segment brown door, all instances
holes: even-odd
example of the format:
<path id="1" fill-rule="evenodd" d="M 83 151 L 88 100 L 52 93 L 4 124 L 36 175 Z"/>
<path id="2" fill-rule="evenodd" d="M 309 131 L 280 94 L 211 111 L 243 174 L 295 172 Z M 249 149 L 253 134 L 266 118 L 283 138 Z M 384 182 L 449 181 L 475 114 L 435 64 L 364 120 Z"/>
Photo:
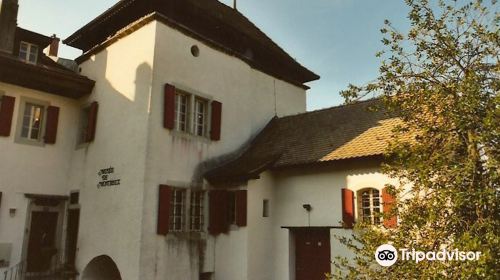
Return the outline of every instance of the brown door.
<path id="1" fill-rule="evenodd" d="M 34 211 L 32 213 L 27 256 L 27 272 L 39 272 L 46 271 L 50 269 L 52 257 L 57 253 L 56 246 L 56 235 L 58 216 L 58 212 L 44 212 Z"/>
<path id="2" fill-rule="evenodd" d="M 331 265 L 330 254 L 330 234 L 329 229 L 322 229 L 305 228 L 303 229 L 298 229 L 294 230 L 295 244 L 295 258 L 296 280 L 326 280 L 325 274 L 330 272 Z"/>
<path id="3" fill-rule="evenodd" d="M 77 245 L 77 239 L 78 235 L 79 223 L 80 209 L 70 209 L 68 215 L 67 239 L 67 253 L 68 251 L 67 263 L 72 266 L 76 265 L 75 264 Z"/>

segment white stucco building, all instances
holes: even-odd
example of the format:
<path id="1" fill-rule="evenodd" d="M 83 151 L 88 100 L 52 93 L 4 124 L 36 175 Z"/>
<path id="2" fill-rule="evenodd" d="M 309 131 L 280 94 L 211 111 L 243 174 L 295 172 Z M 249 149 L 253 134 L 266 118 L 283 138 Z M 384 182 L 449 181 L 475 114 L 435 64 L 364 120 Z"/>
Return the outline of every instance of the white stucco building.
<path id="1" fill-rule="evenodd" d="M 393 182 L 378 171 L 385 142 L 395 121 L 365 110 L 373 101 L 306 113 L 306 83 L 318 79 L 317 75 L 300 65 L 240 13 L 214 0 L 123 0 L 67 38 L 64 43 L 82 50 L 75 72 L 62 66 L 72 63 L 56 58 L 59 40 L 16 27 L 17 0 L 2 0 L 0 14 L 0 218 L 0 280 L 5 275 L 39 275 L 48 274 L 81 279 L 176 279 L 258 280 L 289 279 L 317 279 L 330 270 L 331 257 L 348 254 L 333 236 L 347 234 L 354 218 L 379 223 L 373 212 L 383 212 L 382 199 L 389 204 L 391 198 L 383 193 L 384 184 Z M 396 221 L 384 221 L 390 227 Z"/>

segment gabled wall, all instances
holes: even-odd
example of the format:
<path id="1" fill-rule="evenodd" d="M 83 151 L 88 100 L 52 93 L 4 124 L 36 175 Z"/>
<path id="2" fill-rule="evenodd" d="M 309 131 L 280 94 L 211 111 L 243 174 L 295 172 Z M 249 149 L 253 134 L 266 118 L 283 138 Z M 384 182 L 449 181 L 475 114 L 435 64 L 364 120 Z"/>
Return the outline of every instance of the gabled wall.
<path id="1" fill-rule="evenodd" d="M 202 187 L 200 163 L 234 151 L 254 136 L 275 114 L 280 116 L 304 112 L 306 108 L 304 90 L 253 69 L 237 58 L 216 50 L 160 22 L 156 22 L 156 36 L 151 105 L 149 124 L 143 218 L 143 234 L 141 254 L 141 279 L 198 279 L 200 271 L 214 272 L 214 248 L 223 248 L 227 243 L 238 244 L 239 237 L 233 240 L 220 241 L 223 237 L 215 239 L 204 234 L 196 241 L 170 234 L 166 237 L 156 234 L 158 195 L 158 184 L 186 187 Z M 220 141 L 214 141 L 163 129 L 163 92 L 166 83 L 172 84 L 191 93 L 222 102 L 222 132 Z M 193 44 L 199 48 L 199 57 L 194 57 L 190 51 Z M 244 274 L 246 265 L 243 261 L 238 273 Z M 216 279 L 245 279 L 243 278 L 220 278 Z"/>

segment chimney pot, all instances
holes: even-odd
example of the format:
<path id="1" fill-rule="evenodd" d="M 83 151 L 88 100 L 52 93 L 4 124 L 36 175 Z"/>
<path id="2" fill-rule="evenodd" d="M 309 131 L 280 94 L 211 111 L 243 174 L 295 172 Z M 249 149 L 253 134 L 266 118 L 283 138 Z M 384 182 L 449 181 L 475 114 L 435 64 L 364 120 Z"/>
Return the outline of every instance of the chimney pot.
<path id="1" fill-rule="evenodd" d="M 18 0 L 0 0 L 0 51 L 6 52 L 10 54 L 13 54 L 14 42 L 15 34 L 17 26 L 18 2 Z"/>
<path id="2" fill-rule="evenodd" d="M 60 42 L 60 38 L 59 38 L 54 34 L 51 36 L 52 40 L 51 44 L 49 46 L 49 56 L 52 56 L 57 57 L 58 55 L 58 51 Z"/>

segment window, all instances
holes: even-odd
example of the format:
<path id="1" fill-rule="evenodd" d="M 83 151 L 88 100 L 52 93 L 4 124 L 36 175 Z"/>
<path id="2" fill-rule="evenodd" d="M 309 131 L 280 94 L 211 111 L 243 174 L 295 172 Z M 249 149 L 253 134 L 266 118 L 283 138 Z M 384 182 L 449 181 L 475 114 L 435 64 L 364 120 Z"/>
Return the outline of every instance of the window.
<path id="1" fill-rule="evenodd" d="M 20 42 L 19 58 L 24 61 L 32 64 L 36 64 L 37 63 L 38 53 L 38 46 L 36 45 L 24 42 Z"/>
<path id="2" fill-rule="evenodd" d="M 184 189 L 173 189 L 172 194 L 170 217 L 169 222 L 170 220 L 169 230 L 172 232 L 179 232 L 183 231 L 185 222 L 186 190 Z"/>
<path id="3" fill-rule="evenodd" d="M 179 131 L 185 132 L 189 132 L 189 120 L 188 116 L 189 112 L 189 95 L 177 91 L 175 95 L 175 129 Z"/>
<path id="4" fill-rule="evenodd" d="M 208 101 L 205 100 L 200 98 L 196 98 L 195 101 L 195 120 L 194 125 L 195 123 L 194 131 L 197 136 L 206 136 L 207 130 L 207 125 L 208 105 Z"/>
<path id="5" fill-rule="evenodd" d="M 87 142 L 89 121 L 90 111 L 90 106 L 86 107 L 81 110 L 80 123 L 78 137 L 78 143 L 79 145 Z"/>
<path id="6" fill-rule="evenodd" d="M 190 190 L 189 188 L 177 187 L 173 187 L 166 185 L 160 185 L 159 192 L 157 233 L 161 235 L 166 235 L 169 233 L 176 233 L 181 234 L 189 231 L 194 232 L 200 232 L 204 231 L 205 221 L 205 191 L 200 189 Z"/>
<path id="7" fill-rule="evenodd" d="M 372 188 L 368 189 L 363 189 L 358 192 L 358 201 L 359 217 L 361 221 L 367 223 L 377 225 L 380 223 L 380 200 L 379 191 L 375 189 Z"/>
<path id="8" fill-rule="evenodd" d="M 201 231 L 203 230 L 204 222 L 204 214 L 203 216 L 204 210 L 204 192 L 202 191 L 192 191 L 191 193 L 190 204 L 190 230 L 193 231 Z"/>
<path id="9" fill-rule="evenodd" d="M 220 126 L 220 117 L 221 103 L 216 101 L 210 101 L 208 98 L 202 97 L 174 87 L 170 85 L 167 85 L 165 95 L 166 104 L 164 110 L 164 127 L 196 136 L 207 138 L 209 137 L 213 138 L 209 129 L 210 122 L 210 114 L 214 114 L 213 108 L 215 103 L 219 104 L 218 109 L 214 111 L 218 113 L 215 119 L 216 126 Z M 216 134 L 217 138 L 220 138 L 220 128 L 215 127 Z M 211 116 L 213 120 L 215 116 Z M 215 130 L 213 126 L 211 130 Z"/>
<path id="10" fill-rule="evenodd" d="M 21 134 L 21 138 L 30 140 L 39 141 L 41 140 L 41 135 L 42 123 L 44 115 L 44 106 L 37 104 L 26 102 L 25 104 L 22 122 Z"/>
<path id="11" fill-rule="evenodd" d="M 98 101 L 93 101 L 88 105 L 80 110 L 80 118 L 78 126 L 77 143 L 77 148 L 82 147 L 86 144 L 93 142 L 95 138 L 97 121 L 98 113 Z"/>
<path id="12" fill-rule="evenodd" d="M 71 205 L 79 204 L 79 193 L 78 191 L 74 191 L 70 193 L 69 201 Z"/>
<path id="13" fill-rule="evenodd" d="M 200 52 L 199 47 L 195 45 L 194 44 L 191 48 L 191 53 L 194 57 L 198 57 Z"/>
<path id="14" fill-rule="evenodd" d="M 262 216 L 265 217 L 269 217 L 269 201 L 268 199 L 264 199 L 263 202 L 263 207 Z"/>

